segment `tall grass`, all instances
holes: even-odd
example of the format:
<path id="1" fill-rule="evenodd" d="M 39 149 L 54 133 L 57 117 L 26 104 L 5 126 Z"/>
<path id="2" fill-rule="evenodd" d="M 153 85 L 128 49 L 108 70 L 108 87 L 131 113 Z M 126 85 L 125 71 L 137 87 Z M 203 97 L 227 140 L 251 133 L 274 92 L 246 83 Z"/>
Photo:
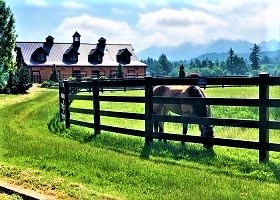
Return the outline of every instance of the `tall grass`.
<path id="1" fill-rule="evenodd" d="M 70 129 L 65 130 L 64 125 L 59 122 L 57 114 L 58 108 L 58 95 L 56 90 L 46 90 L 23 101 L 13 101 L 0 107 L 0 169 L 0 177 L 13 180 L 18 183 L 54 195 L 59 199 L 278 199 L 280 192 L 279 188 L 280 176 L 280 153 L 271 153 L 271 161 L 267 164 L 258 164 L 258 151 L 221 147 L 214 147 L 214 153 L 205 151 L 200 144 L 188 144 L 184 146 L 177 142 L 164 142 L 155 141 L 152 147 L 145 146 L 143 138 L 104 132 L 92 139 L 92 130 L 72 125 Z M 143 104 L 133 105 L 124 103 L 118 104 L 103 102 L 100 107 L 105 110 L 120 110 L 142 113 L 144 108 Z M 246 130 L 240 129 L 215 127 L 218 137 L 239 137 L 250 138 L 252 134 L 250 129 Z M 101 123 L 126 127 L 136 127 L 142 130 L 144 126 L 142 121 L 138 120 L 126 121 L 103 117 Z M 168 132 L 181 132 L 181 124 L 167 123 Z M 92 102 L 76 101 L 71 106 L 92 108 Z M 86 115 L 73 114 L 71 118 L 93 121 L 92 116 Z M 144 95 L 140 90 L 126 93 L 117 92 L 113 95 Z M 206 89 L 208 96 L 214 95 L 219 89 Z M 194 124 L 190 129 L 190 134 L 199 134 L 197 128 Z M 277 131 L 270 137 L 279 142 L 279 135 Z M 238 117 L 238 113 L 234 113 L 230 117 Z M 215 113 L 215 107 L 213 107 L 213 116 Z M 103 95 L 111 95 L 109 92 Z M 246 91 L 251 91 L 249 87 Z"/>

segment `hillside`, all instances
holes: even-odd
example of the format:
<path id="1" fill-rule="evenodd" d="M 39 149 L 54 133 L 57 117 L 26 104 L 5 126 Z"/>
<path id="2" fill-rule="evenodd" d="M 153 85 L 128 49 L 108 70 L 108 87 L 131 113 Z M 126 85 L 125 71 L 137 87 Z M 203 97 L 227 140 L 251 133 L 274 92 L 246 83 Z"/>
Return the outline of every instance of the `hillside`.
<path id="1" fill-rule="evenodd" d="M 166 54 L 168 59 L 172 61 L 181 60 L 189 60 L 193 58 L 207 58 L 213 60 L 219 59 L 220 60 L 224 60 L 230 48 L 232 48 L 237 55 L 245 58 L 248 58 L 252 48 L 254 44 L 250 42 L 241 40 L 229 40 L 222 39 L 210 42 L 206 44 L 200 44 L 186 43 L 182 45 L 175 47 L 164 47 L 152 46 L 139 52 L 137 55 L 139 59 L 146 59 L 149 57 L 157 60 L 162 53 Z M 275 40 L 271 40 L 267 42 L 265 41 L 258 44 L 261 48 L 263 55 L 267 55 L 271 57 L 278 56 L 277 51 L 280 47 L 280 42 Z"/>

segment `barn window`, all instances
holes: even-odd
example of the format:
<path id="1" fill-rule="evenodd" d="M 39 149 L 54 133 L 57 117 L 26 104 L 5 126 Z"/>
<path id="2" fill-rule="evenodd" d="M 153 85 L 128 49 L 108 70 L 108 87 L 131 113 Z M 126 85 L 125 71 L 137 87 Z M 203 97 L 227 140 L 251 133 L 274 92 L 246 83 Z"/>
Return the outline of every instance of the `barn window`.
<path id="1" fill-rule="evenodd" d="M 45 54 L 44 53 L 41 53 L 37 54 L 37 61 L 41 62 L 45 62 L 46 60 Z"/>
<path id="2" fill-rule="evenodd" d="M 48 52 L 42 47 L 40 47 L 38 48 L 34 51 L 32 55 L 32 59 L 37 62 L 46 62 L 46 57 L 48 54 Z"/>
<path id="3" fill-rule="evenodd" d="M 77 62 L 78 60 L 77 55 L 73 54 L 69 54 L 68 60 L 71 62 Z"/>
<path id="4" fill-rule="evenodd" d="M 88 60 L 89 62 L 98 63 L 102 63 L 104 54 L 102 50 L 99 48 L 94 48 L 96 49 L 92 49 L 89 54 L 88 56 Z"/>

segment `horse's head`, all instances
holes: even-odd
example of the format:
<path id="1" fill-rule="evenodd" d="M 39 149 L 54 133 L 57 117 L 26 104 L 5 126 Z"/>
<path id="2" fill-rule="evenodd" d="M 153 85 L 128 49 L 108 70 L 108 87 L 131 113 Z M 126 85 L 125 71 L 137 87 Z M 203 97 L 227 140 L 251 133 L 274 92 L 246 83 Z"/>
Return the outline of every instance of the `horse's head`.
<path id="1" fill-rule="evenodd" d="M 213 138 L 214 136 L 213 125 L 201 125 L 201 133 L 202 137 L 204 137 Z M 213 145 L 208 143 L 207 141 L 203 146 L 208 150 L 212 150 Z"/>
<path id="2" fill-rule="evenodd" d="M 204 137 L 212 137 L 213 139 L 214 135 L 214 129 L 213 131 L 214 126 L 212 125 L 201 125 L 201 135 Z"/>

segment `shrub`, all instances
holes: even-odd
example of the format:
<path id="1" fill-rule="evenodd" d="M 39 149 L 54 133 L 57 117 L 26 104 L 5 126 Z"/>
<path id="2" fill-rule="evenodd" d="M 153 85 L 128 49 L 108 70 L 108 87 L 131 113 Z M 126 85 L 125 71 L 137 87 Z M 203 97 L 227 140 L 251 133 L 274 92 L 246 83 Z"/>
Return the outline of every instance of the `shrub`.
<path id="1" fill-rule="evenodd" d="M 85 81 L 92 81 L 92 78 L 90 77 L 83 77 L 82 80 Z"/>
<path id="2" fill-rule="evenodd" d="M 77 78 L 75 77 L 69 77 L 67 80 L 71 82 L 76 82 L 77 80 Z"/>
<path id="3" fill-rule="evenodd" d="M 42 88 L 48 88 L 52 87 L 55 83 L 56 82 L 50 81 L 44 81 L 41 85 Z"/>
<path id="4" fill-rule="evenodd" d="M 54 69 L 52 72 L 52 73 L 49 78 L 48 81 L 57 82 L 59 82 L 59 79 L 57 71 Z"/>

